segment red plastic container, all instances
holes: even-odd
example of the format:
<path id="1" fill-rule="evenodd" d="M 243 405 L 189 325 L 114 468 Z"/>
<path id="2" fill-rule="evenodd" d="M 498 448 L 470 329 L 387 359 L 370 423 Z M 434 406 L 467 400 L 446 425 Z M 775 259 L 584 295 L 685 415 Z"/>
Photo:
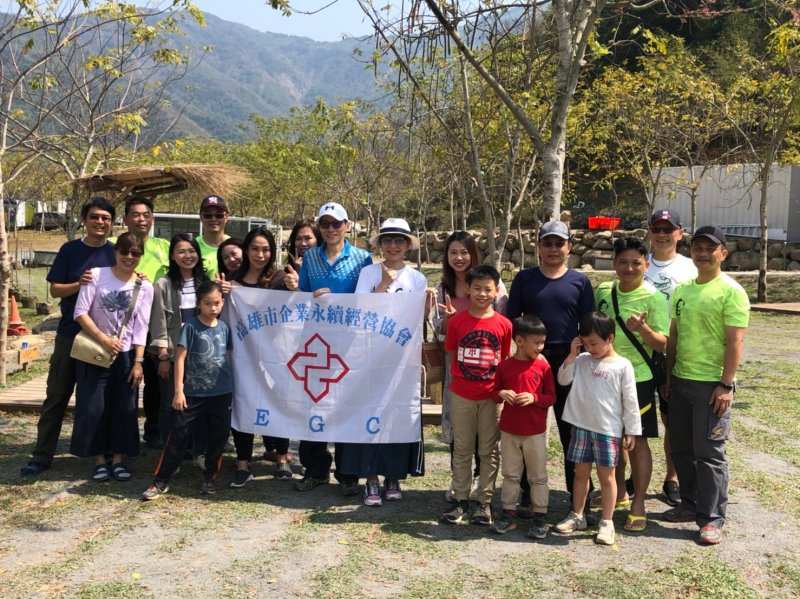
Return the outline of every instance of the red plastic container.
<path id="1" fill-rule="evenodd" d="M 588 224 L 590 230 L 614 230 L 618 228 L 621 222 L 621 218 L 615 217 L 593 216 L 595 217 L 589 217 Z"/>

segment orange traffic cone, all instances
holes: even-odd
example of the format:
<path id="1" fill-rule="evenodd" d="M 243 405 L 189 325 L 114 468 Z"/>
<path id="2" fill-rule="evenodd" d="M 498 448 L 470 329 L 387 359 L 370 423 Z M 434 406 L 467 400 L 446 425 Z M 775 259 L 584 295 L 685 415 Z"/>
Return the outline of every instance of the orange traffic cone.
<path id="1" fill-rule="evenodd" d="M 29 330 L 25 327 L 20 315 L 16 299 L 14 295 L 10 293 L 9 300 L 9 320 L 7 334 L 10 336 L 22 336 L 28 334 Z"/>

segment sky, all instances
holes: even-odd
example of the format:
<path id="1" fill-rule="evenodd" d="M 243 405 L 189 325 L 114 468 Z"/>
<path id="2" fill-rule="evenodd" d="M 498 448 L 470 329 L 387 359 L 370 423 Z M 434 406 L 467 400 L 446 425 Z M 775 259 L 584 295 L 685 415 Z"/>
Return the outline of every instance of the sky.
<path id="1" fill-rule="evenodd" d="M 202 10 L 226 20 L 241 23 L 260 31 L 267 31 L 308 37 L 320 41 L 337 41 L 348 35 L 353 36 L 369 35 L 372 29 L 366 22 L 356 0 L 340 0 L 315 15 L 304 15 L 296 12 L 286 18 L 278 11 L 274 10 L 268 6 L 266 0 L 195 0 L 195 4 Z M 330 0 L 292 0 L 292 5 L 295 10 L 312 11 L 329 4 Z"/>

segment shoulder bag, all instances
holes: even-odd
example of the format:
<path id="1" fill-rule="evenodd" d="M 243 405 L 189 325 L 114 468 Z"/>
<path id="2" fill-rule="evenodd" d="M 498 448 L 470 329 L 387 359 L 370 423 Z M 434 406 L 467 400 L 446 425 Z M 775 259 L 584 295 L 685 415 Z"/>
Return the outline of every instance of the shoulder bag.
<path id="1" fill-rule="evenodd" d="M 650 369 L 655 385 L 663 385 L 666 381 L 666 358 L 663 353 L 654 351 L 650 354 L 635 336 L 627 327 L 620 314 L 618 301 L 616 284 L 613 284 L 611 293 L 613 306 L 617 323 L 632 344 L 640 354 Z"/>
<path id="2" fill-rule="evenodd" d="M 113 363 L 118 354 L 111 352 L 92 336 L 85 331 L 81 330 L 76 336 L 73 342 L 70 354 L 70 357 L 83 362 L 104 368 L 109 368 Z M 137 278 L 134 288 L 130 305 L 128 306 L 119 330 L 115 336 L 117 339 L 124 337 L 125 329 L 133 313 L 142 284 L 141 278 Z"/>

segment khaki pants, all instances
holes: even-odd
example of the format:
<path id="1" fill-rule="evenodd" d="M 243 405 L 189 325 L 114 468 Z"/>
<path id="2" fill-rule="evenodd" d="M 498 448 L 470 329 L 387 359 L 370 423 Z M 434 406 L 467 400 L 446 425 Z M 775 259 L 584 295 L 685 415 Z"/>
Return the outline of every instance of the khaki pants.
<path id="1" fill-rule="evenodd" d="M 450 392 L 451 414 L 454 442 L 452 474 L 455 497 L 457 501 L 468 501 L 472 480 L 472 458 L 475 448 L 475 438 L 478 437 L 478 452 L 481 462 L 478 493 L 478 501 L 482 504 L 491 503 L 498 470 L 499 455 L 498 448 L 499 431 L 497 425 L 500 406 L 493 399 L 477 400 L 469 400 Z"/>
<path id="2" fill-rule="evenodd" d="M 502 431 L 501 436 L 502 470 L 503 478 L 501 495 L 503 510 L 516 511 L 521 490 L 520 483 L 523 470 L 527 470 L 527 479 L 530 485 L 533 511 L 537 513 L 546 514 L 548 510 L 549 496 L 547 469 L 547 433 L 527 436 L 515 435 Z"/>

